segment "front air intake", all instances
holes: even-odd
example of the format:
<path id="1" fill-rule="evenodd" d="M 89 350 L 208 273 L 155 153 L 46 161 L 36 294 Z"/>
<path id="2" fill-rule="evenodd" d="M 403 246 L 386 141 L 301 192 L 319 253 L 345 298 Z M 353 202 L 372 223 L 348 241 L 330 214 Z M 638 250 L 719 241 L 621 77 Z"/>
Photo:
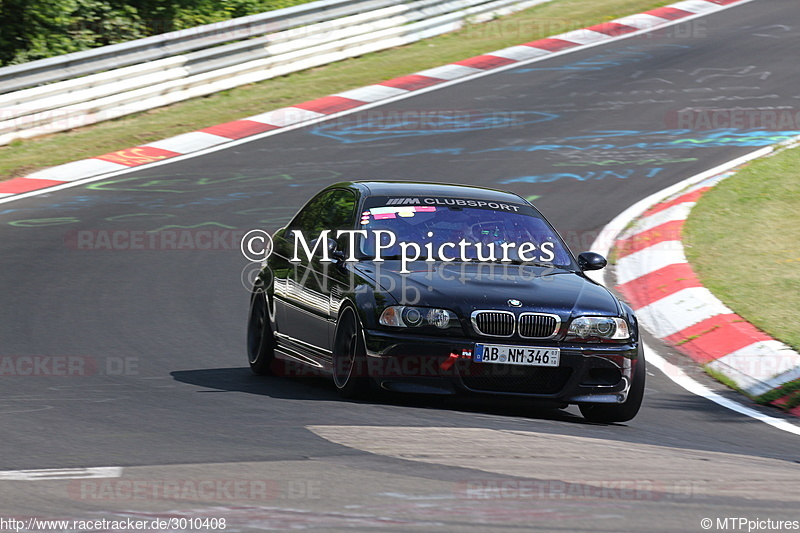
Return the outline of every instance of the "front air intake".
<path id="1" fill-rule="evenodd" d="M 556 315 L 540 313 L 522 313 L 519 318 L 518 332 L 521 337 L 535 339 L 548 339 L 554 337 L 558 332 L 560 324 L 560 318 Z"/>
<path id="2" fill-rule="evenodd" d="M 509 337 L 514 335 L 516 318 L 513 313 L 506 311 L 476 311 L 472 313 L 472 321 L 473 327 L 478 334 L 487 336 L 502 337 Z"/>

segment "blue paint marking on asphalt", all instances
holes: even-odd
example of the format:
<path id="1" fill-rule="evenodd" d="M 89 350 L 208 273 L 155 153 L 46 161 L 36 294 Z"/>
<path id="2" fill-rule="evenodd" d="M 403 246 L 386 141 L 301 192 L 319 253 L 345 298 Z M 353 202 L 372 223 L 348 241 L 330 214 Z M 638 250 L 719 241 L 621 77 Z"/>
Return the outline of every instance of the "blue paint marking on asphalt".
<path id="1" fill-rule="evenodd" d="M 647 142 L 636 142 L 627 144 L 599 143 L 582 145 L 575 143 L 571 144 L 561 143 L 516 145 L 493 147 L 480 150 L 468 151 L 461 147 L 435 148 L 406 153 L 393 154 L 397 157 L 450 154 L 455 155 L 476 154 L 496 152 L 579 151 L 599 150 L 608 151 L 629 149 L 652 150 L 668 150 L 698 148 L 731 147 L 762 147 L 789 140 L 800 135 L 800 131 L 778 131 L 721 129 L 700 133 L 696 131 L 682 129 L 678 130 L 641 131 L 629 130 L 596 131 L 585 135 L 560 139 L 561 141 L 602 140 L 607 138 L 622 139 L 627 137 L 644 138 L 666 138 L 670 140 Z"/>
<path id="2" fill-rule="evenodd" d="M 373 110 L 351 120 L 339 121 L 319 126 L 311 130 L 313 134 L 333 139 L 346 144 L 415 136 L 425 136 L 467 132 L 501 128 L 518 128 L 532 124 L 555 120 L 560 115 L 549 113 L 532 111 L 518 112 L 498 112 L 478 113 L 470 111 L 432 112 L 414 110 L 410 111 L 377 111 Z"/>
<path id="3" fill-rule="evenodd" d="M 607 178 L 627 179 L 636 176 L 642 176 L 646 178 L 654 177 L 663 170 L 663 167 L 654 167 L 647 169 L 629 169 L 615 170 L 589 171 L 581 173 L 571 173 L 567 172 L 559 173 L 551 173 L 539 175 L 517 177 L 500 181 L 501 184 L 520 183 L 548 183 L 563 179 L 573 179 L 579 181 L 599 180 Z"/>
<path id="4" fill-rule="evenodd" d="M 597 54 L 589 58 L 554 67 L 533 67 L 514 69 L 509 72 L 514 74 L 519 74 L 537 71 L 597 71 L 627 64 L 640 62 L 655 56 L 647 51 L 662 48 L 690 48 L 686 45 L 664 44 L 662 45 L 640 45 L 630 46 L 617 50 Z"/>
<path id="5" fill-rule="evenodd" d="M 433 148 L 435 149 L 428 149 L 420 151 L 408 153 L 395 154 L 395 156 L 408 156 L 413 155 L 436 154 L 443 154 L 460 155 L 464 152 L 465 148 L 449 148 L 439 149 Z"/>
<path id="6" fill-rule="evenodd" d="M 521 152 L 575 150 L 582 151 L 596 149 L 603 150 L 628 149 L 659 150 L 720 147 L 762 147 L 788 140 L 800 135 L 800 131 L 780 131 L 782 132 L 722 130 L 706 134 L 704 137 L 675 139 L 667 141 L 649 142 L 640 142 L 628 144 L 615 144 L 607 143 L 582 146 L 569 144 L 531 145 L 521 145 L 497 147 L 476 151 L 471 153 L 496 152 L 500 151 Z M 643 137 L 658 135 L 668 136 L 668 132 L 641 132 L 629 134 L 632 136 Z M 603 138 L 602 134 L 582 137 L 585 138 Z"/>

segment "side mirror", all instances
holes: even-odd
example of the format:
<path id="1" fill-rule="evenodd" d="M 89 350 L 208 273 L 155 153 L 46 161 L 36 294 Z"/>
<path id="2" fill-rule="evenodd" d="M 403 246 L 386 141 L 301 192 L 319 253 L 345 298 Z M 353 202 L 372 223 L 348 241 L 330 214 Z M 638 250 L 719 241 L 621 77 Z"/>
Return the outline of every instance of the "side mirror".
<path id="1" fill-rule="evenodd" d="M 583 252 L 578 257 L 579 266 L 582 271 L 599 270 L 607 266 L 607 260 L 602 255 L 592 252 Z"/>
<path id="2" fill-rule="evenodd" d="M 327 238 L 327 243 L 328 255 L 333 262 L 342 262 L 345 258 L 344 251 L 338 250 L 338 245 L 337 241 L 331 238 Z"/>
<path id="3" fill-rule="evenodd" d="M 337 250 L 338 243 L 333 238 L 328 238 L 325 244 L 325 250 L 321 247 L 318 248 L 319 238 L 310 241 L 309 246 L 310 249 L 315 250 L 314 257 L 318 260 L 322 259 L 327 253 L 327 257 L 335 261 L 339 259 L 339 257 L 344 257 L 344 253 Z"/>

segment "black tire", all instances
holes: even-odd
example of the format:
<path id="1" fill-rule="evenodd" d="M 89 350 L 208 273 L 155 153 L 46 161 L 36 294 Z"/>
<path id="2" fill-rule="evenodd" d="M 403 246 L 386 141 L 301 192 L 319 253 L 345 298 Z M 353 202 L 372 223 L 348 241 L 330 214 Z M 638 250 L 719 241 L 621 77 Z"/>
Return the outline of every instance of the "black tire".
<path id="1" fill-rule="evenodd" d="M 643 356 L 640 356 L 635 368 L 632 385 L 626 401 L 620 404 L 580 404 L 579 407 L 581 413 L 588 421 L 600 423 L 608 423 L 625 422 L 633 419 L 637 414 L 640 409 L 644 394 L 646 377 L 646 365 Z"/>
<path id="2" fill-rule="evenodd" d="M 263 291 L 256 291 L 252 297 L 248 322 L 247 339 L 248 359 L 251 370 L 257 375 L 272 375 L 272 364 L 275 357 L 275 342 L 269 318 L 266 298 Z"/>
<path id="3" fill-rule="evenodd" d="M 333 380 L 339 394 L 344 398 L 356 398 L 366 396 L 370 389 L 369 379 L 366 373 L 366 350 L 362 327 L 356 313 L 353 308 L 348 306 L 342 311 L 337 326 L 332 357 L 333 369 Z"/>

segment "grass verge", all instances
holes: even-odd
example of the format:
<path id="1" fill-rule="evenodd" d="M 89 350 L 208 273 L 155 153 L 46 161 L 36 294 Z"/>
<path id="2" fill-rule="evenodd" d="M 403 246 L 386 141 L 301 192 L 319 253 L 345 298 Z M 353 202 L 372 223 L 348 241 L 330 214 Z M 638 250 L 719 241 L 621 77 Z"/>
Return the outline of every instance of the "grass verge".
<path id="1" fill-rule="evenodd" d="M 729 307 L 752 324 L 795 349 L 800 348 L 800 241 L 800 149 L 790 149 L 752 163 L 705 194 L 693 210 L 684 228 L 684 243 L 689 261 L 704 285 Z"/>
<path id="2" fill-rule="evenodd" d="M 707 366 L 703 366 L 703 370 L 710 376 L 714 379 L 718 381 L 729 388 L 749 397 L 749 395 L 738 386 L 733 380 L 729 378 L 724 374 L 713 369 L 706 365 Z"/>
<path id="3" fill-rule="evenodd" d="M 668 4 L 670 1 L 636 0 L 554 0 L 549 3 L 486 23 L 467 26 L 462 30 L 397 48 L 375 53 L 274 79 L 79 129 L 28 140 L 20 140 L 0 148 L 0 180 L 23 176 L 39 169 L 135 146 L 354 88 L 366 85 L 571 30 L 584 27 Z"/>
<path id="4" fill-rule="evenodd" d="M 768 404 L 772 402 L 781 400 L 783 404 L 783 409 L 788 410 L 800 405 L 800 380 L 796 380 L 791 382 L 790 382 L 759 397 L 757 401 L 762 404 Z"/>

